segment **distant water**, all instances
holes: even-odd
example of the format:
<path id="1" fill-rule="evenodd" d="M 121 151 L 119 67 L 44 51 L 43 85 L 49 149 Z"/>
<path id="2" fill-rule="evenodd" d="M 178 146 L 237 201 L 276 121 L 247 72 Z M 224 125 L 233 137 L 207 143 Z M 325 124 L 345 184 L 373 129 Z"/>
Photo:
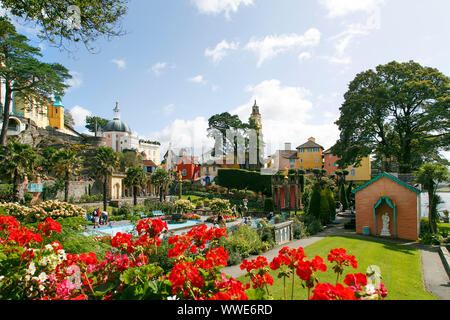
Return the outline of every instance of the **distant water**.
<path id="1" fill-rule="evenodd" d="M 442 211 L 446 209 L 450 212 L 450 192 L 438 192 L 437 194 L 439 195 L 444 203 L 443 203 L 438 206 L 438 210 L 441 214 L 442 216 Z M 421 194 L 421 204 L 422 208 L 421 210 L 422 212 L 421 216 L 424 217 L 428 217 L 428 194 L 425 192 Z"/>

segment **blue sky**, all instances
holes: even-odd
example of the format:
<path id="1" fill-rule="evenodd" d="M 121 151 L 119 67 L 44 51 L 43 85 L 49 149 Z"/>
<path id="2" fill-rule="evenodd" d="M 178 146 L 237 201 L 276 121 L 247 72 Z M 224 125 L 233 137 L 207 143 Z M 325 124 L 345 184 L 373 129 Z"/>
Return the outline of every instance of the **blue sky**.
<path id="1" fill-rule="evenodd" d="M 312 136 L 327 149 L 338 139 L 338 131 L 335 125 L 348 84 L 358 73 L 395 60 L 400 62 L 414 60 L 424 65 L 437 68 L 446 75 L 450 75 L 449 49 L 450 45 L 450 2 L 446 0 L 180 0 L 173 1 L 155 0 L 129 0 L 129 11 L 122 24 L 127 35 L 109 41 L 99 40 L 93 44 L 100 53 L 92 54 L 81 47 L 71 56 L 52 47 L 47 43 L 42 43 L 45 60 L 61 63 L 73 72 L 72 86 L 63 99 L 63 103 L 77 121 L 79 131 L 83 129 L 83 120 L 86 113 L 112 119 L 115 102 L 119 102 L 122 119 L 140 136 L 163 142 L 163 152 L 170 141 L 175 147 L 194 147 L 197 152 L 214 144 L 206 136 L 207 120 L 211 115 L 227 111 L 238 114 L 243 121 L 247 121 L 255 98 L 262 113 L 265 139 L 269 154 L 290 141 L 294 148 Z"/>

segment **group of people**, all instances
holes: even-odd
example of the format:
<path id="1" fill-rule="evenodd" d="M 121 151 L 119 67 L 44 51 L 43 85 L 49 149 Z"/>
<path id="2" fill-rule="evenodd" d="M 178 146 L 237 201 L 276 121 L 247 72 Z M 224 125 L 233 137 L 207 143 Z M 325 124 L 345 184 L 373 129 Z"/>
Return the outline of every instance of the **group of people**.
<path id="1" fill-rule="evenodd" d="M 94 223 L 94 228 L 100 228 L 100 225 L 106 225 L 108 221 L 108 212 L 106 211 L 100 211 L 99 208 L 96 208 L 92 213 L 92 220 Z"/>
<path id="2" fill-rule="evenodd" d="M 237 216 L 241 218 L 242 217 L 248 212 L 248 208 L 246 203 L 245 202 L 243 207 L 243 205 L 239 205 L 238 208 L 235 204 L 231 209 L 234 216 L 238 215 Z"/>

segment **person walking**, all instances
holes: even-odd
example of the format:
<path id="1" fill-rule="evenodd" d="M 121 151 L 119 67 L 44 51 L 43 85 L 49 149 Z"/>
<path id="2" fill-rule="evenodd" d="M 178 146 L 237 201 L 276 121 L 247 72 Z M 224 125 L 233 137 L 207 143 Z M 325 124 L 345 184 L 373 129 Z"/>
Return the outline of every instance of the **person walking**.
<path id="1" fill-rule="evenodd" d="M 238 210 L 238 216 L 241 217 L 242 217 L 242 205 L 240 205 L 237 210 Z"/>
<path id="2" fill-rule="evenodd" d="M 108 220 L 108 212 L 106 211 L 102 211 L 101 214 L 101 220 L 103 225 L 106 225 Z"/>
<path id="3" fill-rule="evenodd" d="M 100 216 L 100 212 L 98 208 L 96 208 L 93 214 L 94 222 L 94 230 L 97 226 L 97 228 L 100 228 L 99 224 Z"/>

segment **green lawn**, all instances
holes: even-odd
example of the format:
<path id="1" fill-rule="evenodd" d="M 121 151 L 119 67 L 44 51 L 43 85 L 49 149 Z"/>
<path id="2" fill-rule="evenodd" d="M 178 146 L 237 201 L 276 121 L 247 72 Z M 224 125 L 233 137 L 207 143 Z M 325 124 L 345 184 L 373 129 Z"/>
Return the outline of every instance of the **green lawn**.
<path id="1" fill-rule="evenodd" d="M 335 284 L 336 276 L 326 259 L 330 250 L 336 248 L 345 248 L 349 254 L 355 255 L 358 262 L 358 269 L 348 268 L 344 273 L 344 278 L 347 273 L 365 273 L 368 265 L 376 265 L 380 267 L 383 278 L 382 282 L 384 283 L 389 292 L 388 296 L 385 300 L 437 300 L 437 298 L 426 292 L 423 285 L 420 256 L 419 250 L 409 247 L 407 248 L 379 241 L 373 241 L 357 239 L 353 237 L 337 236 L 330 236 L 305 248 L 305 252 L 310 260 L 317 255 L 321 256 L 327 263 L 328 269 L 326 273 L 320 273 L 319 278 L 321 282 L 327 282 Z M 277 272 L 271 272 L 274 279 L 274 284 L 269 290 L 276 300 L 283 300 L 283 284 L 282 280 L 276 278 Z M 294 299 L 301 300 L 307 299 L 307 294 L 306 290 L 302 288 L 298 277 L 297 277 L 294 292 Z M 291 282 L 288 280 L 287 285 L 288 299 L 290 299 Z M 247 278 L 241 276 L 239 280 L 247 283 Z"/>

